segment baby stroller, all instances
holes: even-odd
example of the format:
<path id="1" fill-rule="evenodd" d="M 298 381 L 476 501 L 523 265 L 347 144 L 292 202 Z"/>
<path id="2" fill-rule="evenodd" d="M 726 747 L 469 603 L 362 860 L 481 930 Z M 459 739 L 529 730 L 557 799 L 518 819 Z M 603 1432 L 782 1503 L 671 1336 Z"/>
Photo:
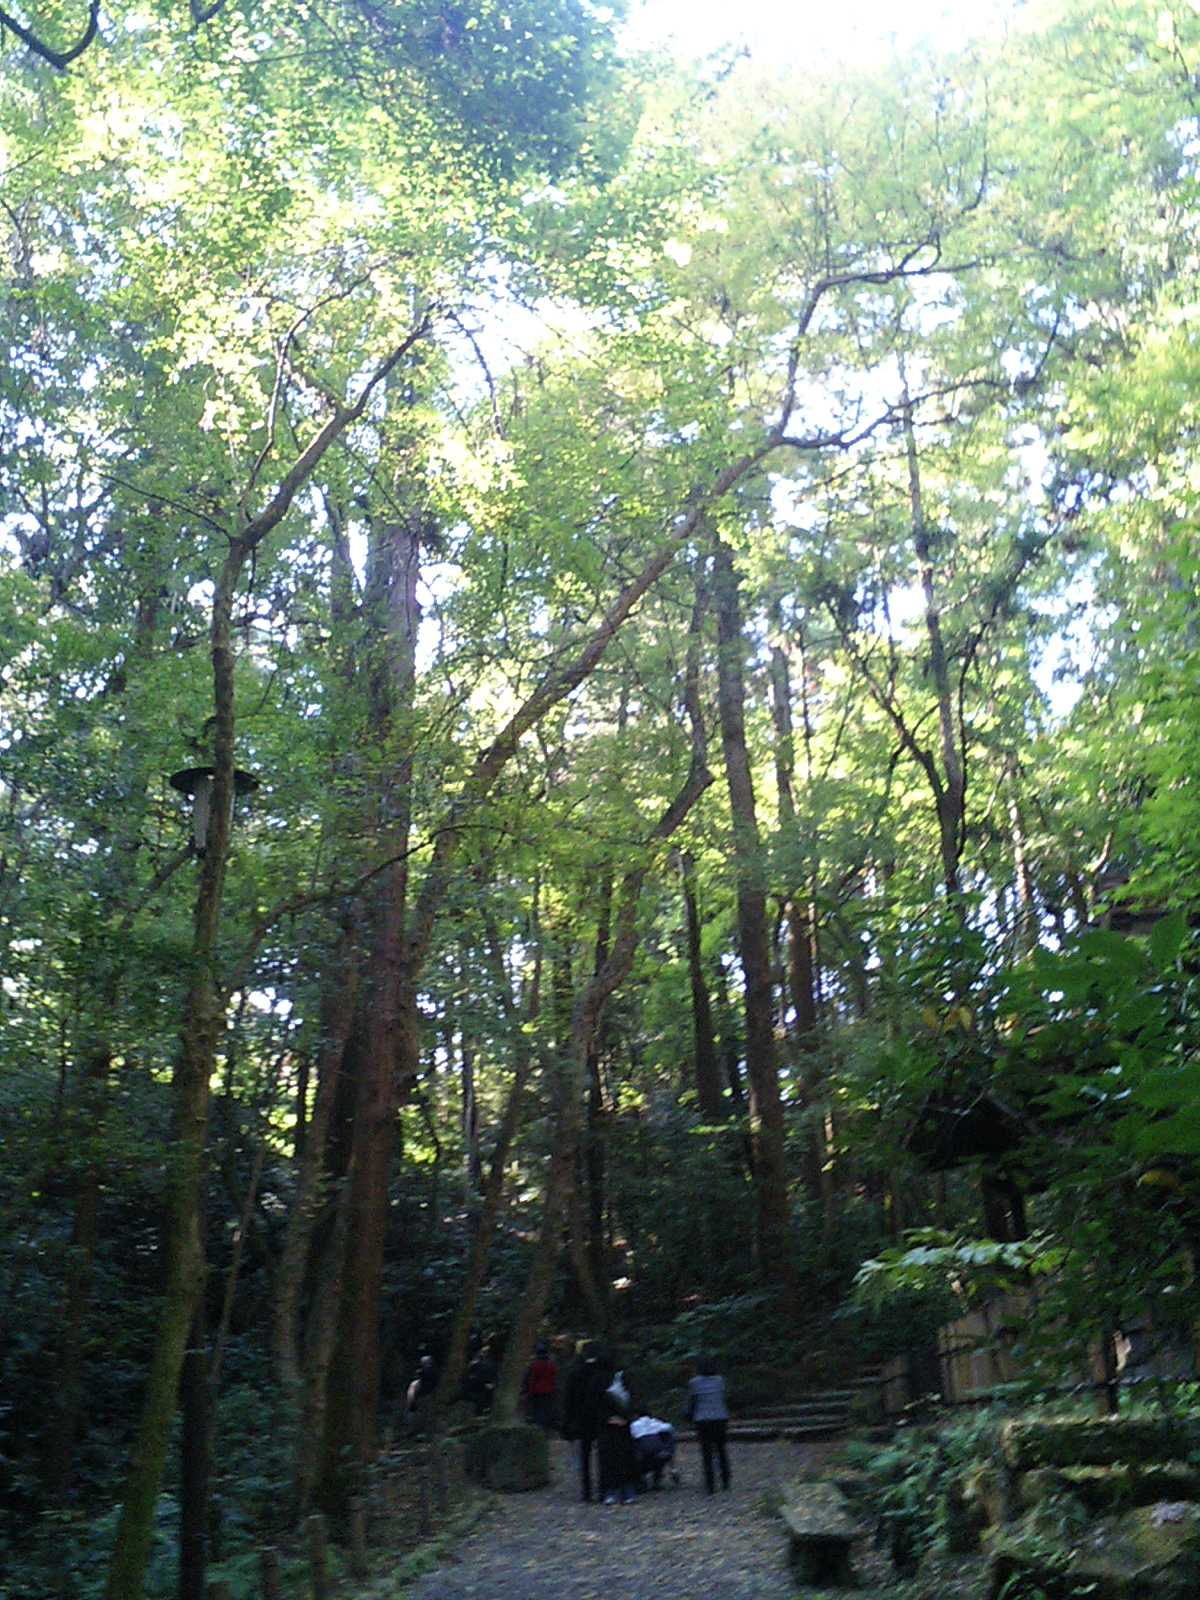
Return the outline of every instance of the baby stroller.
<path id="1" fill-rule="evenodd" d="M 663 1475 L 674 1459 L 676 1446 L 674 1431 L 670 1424 L 649 1416 L 641 1416 L 629 1425 L 636 1461 L 644 1487 L 660 1488 Z M 671 1467 L 670 1478 L 673 1485 L 678 1486 L 680 1482 L 679 1473 Z"/>

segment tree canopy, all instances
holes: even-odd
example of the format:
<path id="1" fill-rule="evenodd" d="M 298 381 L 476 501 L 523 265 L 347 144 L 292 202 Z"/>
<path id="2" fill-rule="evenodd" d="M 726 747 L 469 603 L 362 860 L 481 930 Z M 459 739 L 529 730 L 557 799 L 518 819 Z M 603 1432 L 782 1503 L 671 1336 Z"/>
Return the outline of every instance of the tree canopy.
<path id="1" fill-rule="evenodd" d="M 4 1388 L 0 1480 L 15 1517 L 0 1537 L 34 1588 L 131 1599 L 179 1581 L 154 1553 L 162 1497 L 182 1482 L 181 1592 L 202 1594 L 211 1472 L 248 1540 L 320 1507 L 343 1517 L 421 1347 L 461 1373 L 476 1324 L 505 1344 L 496 1407 L 510 1415 L 538 1333 L 587 1327 L 666 1347 L 699 1306 L 766 1306 L 785 1344 L 840 1316 L 891 1355 L 877 1293 L 924 1297 L 930 1319 L 998 1274 L 1040 1273 L 1047 1327 L 1066 1314 L 1081 1342 L 1141 1315 L 1184 1333 L 1192 1325 L 1200 1145 L 1194 1091 L 1200 561 L 1195 534 L 1197 8 L 1180 0 L 1022 6 L 1009 31 L 829 76 L 726 60 L 687 67 L 628 49 L 617 9 L 567 1 L 66 6 L 0 9 L 0 930 Z M 250 1407 L 276 1418 L 271 1458 L 250 1472 L 241 1438 Z"/>

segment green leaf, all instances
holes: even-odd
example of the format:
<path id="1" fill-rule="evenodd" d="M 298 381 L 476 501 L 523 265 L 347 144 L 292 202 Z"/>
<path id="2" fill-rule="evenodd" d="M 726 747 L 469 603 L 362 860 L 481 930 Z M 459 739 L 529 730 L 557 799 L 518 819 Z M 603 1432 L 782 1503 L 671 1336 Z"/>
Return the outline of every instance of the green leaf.
<path id="1" fill-rule="evenodd" d="M 1176 908 L 1159 921 L 1151 931 L 1148 943 L 1149 955 L 1156 968 L 1162 973 L 1173 968 L 1188 936 L 1188 918 L 1183 908 Z"/>
<path id="2" fill-rule="evenodd" d="M 1200 1106 L 1189 1106 L 1173 1116 L 1151 1124 L 1135 1137 L 1134 1146 L 1136 1154 L 1142 1159 L 1162 1155 L 1192 1156 L 1200 1154 Z"/>

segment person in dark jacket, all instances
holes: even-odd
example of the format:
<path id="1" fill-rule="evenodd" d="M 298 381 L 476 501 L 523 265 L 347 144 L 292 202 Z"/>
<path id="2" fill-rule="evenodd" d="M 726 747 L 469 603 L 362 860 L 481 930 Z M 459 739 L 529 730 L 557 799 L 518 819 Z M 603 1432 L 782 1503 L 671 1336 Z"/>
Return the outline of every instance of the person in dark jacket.
<path id="1" fill-rule="evenodd" d="M 591 1456 L 604 1415 L 605 1392 L 613 1376 L 613 1370 L 606 1352 L 594 1343 L 588 1342 L 583 1345 L 567 1379 L 562 1427 L 563 1438 L 578 1442 L 581 1491 L 581 1499 L 586 1502 L 592 1499 Z"/>
<path id="2" fill-rule="evenodd" d="M 598 1436 L 599 1484 L 600 1496 L 605 1504 L 630 1503 L 636 1499 L 641 1476 L 629 1424 L 638 1412 L 623 1372 L 617 1371 L 603 1394 L 603 1412 Z"/>
<path id="3" fill-rule="evenodd" d="M 476 1416 L 482 1416 L 491 1410 L 498 1373 L 498 1366 L 490 1343 L 484 1343 L 477 1354 L 468 1365 L 464 1386 L 465 1397 L 472 1403 Z"/>
<path id="4" fill-rule="evenodd" d="M 701 1356 L 697 1364 L 697 1373 L 689 1382 L 688 1416 L 695 1423 L 701 1447 L 704 1473 L 707 1492 L 713 1494 L 715 1487 L 714 1461 L 719 1468 L 723 1489 L 729 1490 L 730 1474 L 726 1446 L 726 1435 L 729 1413 L 726 1399 L 724 1378 L 718 1373 L 715 1361 L 711 1357 Z"/>

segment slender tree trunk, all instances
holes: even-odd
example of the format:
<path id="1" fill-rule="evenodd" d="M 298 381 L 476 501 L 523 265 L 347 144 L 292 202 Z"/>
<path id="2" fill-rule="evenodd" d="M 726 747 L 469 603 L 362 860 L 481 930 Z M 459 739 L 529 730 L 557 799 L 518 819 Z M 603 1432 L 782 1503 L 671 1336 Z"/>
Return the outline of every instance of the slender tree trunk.
<path id="1" fill-rule="evenodd" d="M 810 897 L 804 885 L 789 890 L 785 910 L 788 935 L 788 982 L 793 1018 L 792 1034 L 799 1054 L 798 1084 L 801 1102 L 807 1115 L 808 1129 L 804 1159 L 805 1186 L 810 1196 L 821 1203 L 828 1230 L 831 1178 L 822 1132 L 822 1120 L 813 1113 L 823 1098 L 823 1087 L 813 1052 L 818 1044 Z M 800 846 L 793 785 L 795 757 L 790 666 L 786 652 L 776 644 L 771 655 L 772 710 L 775 729 L 775 771 L 781 822 L 790 830 L 795 848 Z"/>
<path id="2" fill-rule="evenodd" d="M 729 546 L 717 538 L 715 548 L 714 580 L 719 640 L 718 693 L 722 740 L 733 823 L 733 848 L 736 877 L 738 942 L 744 982 L 744 1007 L 756 1202 L 756 1243 L 760 1270 L 766 1282 L 783 1288 L 786 1298 L 794 1304 L 797 1288 L 791 1254 L 790 1208 L 785 1155 L 785 1129 L 774 1042 L 771 965 L 763 861 L 745 733 L 744 641 L 736 578 Z"/>
<path id="3" fill-rule="evenodd" d="M 477 1226 L 473 1235 L 437 1393 L 437 1409 L 443 1411 L 453 1404 L 461 1392 L 468 1360 L 470 1335 L 480 1294 L 486 1277 L 490 1249 L 499 1215 L 508 1156 L 519 1124 L 524 1093 L 533 1064 L 532 1054 L 523 1040 L 514 1080 L 509 1092 L 483 1188 Z"/>
<path id="4" fill-rule="evenodd" d="M 211 1469 L 211 1397 L 204 1298 L 202 1294 L 193 1322 L 181 1376 L 181 1467 L 179 1540 L 179 1600 L 207 1600 L 207 1575 L 209 1552 L 209 1493 Z"/>
<path id="5" fill-rule="evenodd" d="M 471 1243 L 435 1402 L 440 1413 L 445 1411 L 460 1395 L 467 1365 L 470 1334 L 479 1297 L 486 1275 L 490 1250 L 499 1215 L 509 1154 L 520 1122 L 523 1099 L 535 1060 L 525 1025 L 537 1022 L 540 1005 L 540 983 L 532 983 L 524 1019 L 511 994 L 498 930 L 485 912 L 488 957 L 497 994 L 507 1021 L 514 1054 L 514 1074 L 482 1189 L 478 1221 Z"/>
<path id="6" fill-rule="evenodd" d="M 363 966 L 361 912 L 357 901 L 340 907 L 336 941 L 321 973 L 315 1095 L 309 1109 L 306 1071 L 299 1110 L 304 1116 L 304 1134 L 296 1140 L 296 1191 L 285 1230 L 274 1299 L 273 1352 L 284 1403 L 285 1424 L 294 1438 L 292 1481 L 297 1506 L 308 1512 L 318 1444 L 301 1429 L 301 1416 L 324 1417 L 331 1334 L 323 1340 L 315 1325 L 328 1329 L 329 1307 L 321 1303 L 319 1286 L 310 1320 L 309 1360 L 303 1359 L 301 1307 L 312 1245 L 321 1211 L 333 1197 L 342 1226 L 335 1226 L 322 1254 L 316 1283 L 340 1285 L 342 1260 L 330 1265 L 329 1254 L 338 1238 L 344 1246 L 345 1185 L 332 1192 L 331 1145 L 337 1107 L 347 1102 L 344 1069 L 355 1025 Z M 346 693 L 354 693 L 360 627 L 357 579 L 342 514 L 326 499 L 332 531 L 331 618 L 340 647 L 338 676 Z M 332 787 L 344 797 L 349 764 L 344 754 L 329 773 Z M 342 1180 L 348 1169 L 348 1149 L 340 1163 Z M 324 1349 L 321 1358 L 313 1358 L 315 1349 Z"/>
<path id="7" fill-rule="evenodd" d="M 307 1320 L 301 1414 L 294 1468 L 293 1494 L 297 1517 L 302 1519 L 312 1511 L 322 1460 L 321 1454 L 329 1402 L 329 1373 L 334 1354 L 349 1229 L 352 1168 L 340 1179 L 330 1228 L 319 1255 L 313 1299 Z"/>
<path id="8" fill-rule="evenodd" d="M 83 1158 L 83 1168 L 77 1177 L 71 1240 L 68 1252 L 63 1297 L 61 1350 L 45 1476 L 48 1503 L 61 1504 L 69 1494 L 77 1438 L 84 1409 L 84 1351 L 99 1235 L 99 1208 L 102 1171 L 99 1152 L 93 1150 Z M 98 1138 L 102 1103 L 106 1096 L 112 1057 L 107 1045 L 98 1045 L 85 1066 L 85 1083 L 80 1091 L 78 1111 L 91 1125 L 80 1129 L 79 1140 L 90 1148 Z M 68 1118 L 68 1128 L 76 1121 L 73 1115 Z M 76 1147 L 75 1159 L 81 1159 L 82 1152 Z"/>
<path id="9" fill-rule="evenodd" d="M 493 1418 L 499 1423 L 513 1422 L 518 1416 L 521 1383 L 542 1323 L 560 1256 L 565 1213 L 574 1187 L 579 1135 L 579 1102 L 582 1089 L 582 1061 L 568 1058 L 560 1065 L 559 1106 L 554 1143 L 545 1188 L 542 1219 L 533 1257 L 501 1364 L 493 1406 Z"/>
<path id="10" fill-rule="evenodd" d="M 1014 934 L 1014 946 L 1018 957 L 1029 957 L 1036 950 L 1038 943 L 1037 911 L 1032 880 L 1028 865 L 1028 849 L 1023 819 L 1018 798 L 1016 762 L 1010 757 L 1006 765 L 1007 805 L 1013 861 L 1013 880 L 1016 908 Z"/>
<path id="11" fill-rule="evenodd" d="M 188 1338 L 203 1291 L 205 1266 L 201 1206 L 209 1092 L 224 1012 L 215 970 L 216 941 L 228 860 L 234 791 L 234 689 L 232 637 L 232 602 L 249 547 L 240 540 L 233 545 L 222 570 L 213 601 L 211 642 L 214 682 L 214 772 L 208 834 L 194 913 L 191 967 L 179 1053 L 174 1075 L 174 1140 L 171 1154 L 170 1197 L 166 1233 L 166 1287 L 106 1590 L 106 1600 L 140 1600 L 152 1535 L 154 1514 Z"/>
<path id="12" fill-rule="evenodd" d="M 464 1150 L 464 1169 L 463 1176 L 465 1205 L 469 1218 L 477 1217 L 479 1199 L 483 1185 L 483 1167 L 480 1146 L 479 1117 L 475 1075 L 475 1051 L 465 1017 L 462 1023 L 460 1037 L 461 1063 L 461 1119 Z"/>
<path id="13" fill-rule="evenodd" d="M 605 1031 L 602 1018 L 588 1052 L 586 1072 L 587 1092 L 584 1158 L 586 1217 L 578 1219 L 586 1226 L 586 1241 L 580 1253 L 585 1271 L 579 1280 L 594 1323 L 599 1331 L 607 1333 L 609 1319 L 607 1285 L 608 1274 L 605 1220 L 607 1209 L 607 1117 L 602 1066 L 602 1054 Z M 606 872 L 602 885 L 593 972 L 600 973 L 608 956 L 610 943 L 613 887 L 611 872 Z M 623 704 L 619 726 L 624 722 L 625 708 Z"/>
<path id="14" fill-rule="evenodd" d="M 906 388 L 903 409 L 903 424 L 909 480 L 911 528 L 925 610 L 925 624 L 929 648 L 930 670 L 937 700 L 944 778 L 940 791 L 935 793 L 944 881 L 953 904 L 962 912 L 959 864 L 962 852 L 965 816 L 966 776 L 941 621 L 941 610 L 936 590 L 934 565 L 923 505 L 918 455 L 911 407 Z"/>
<path id="15" fill-rule="evenodd" d="M 692 1006 L 694 1049 L 694 1077 L 698 1106 L 702 1119 L 711 1123 L 723 1119 L 726 1112 L 711 1004 L 703 966 L 700 917 L 696 893 L 694 860 L 686 851 L 679 856 L 680 873 L 686 913 L 688 966 Z"/>
<path id="16" fill-rule="evenodd" d="M 305 1274 L 313 1233 L 321 1207 L 326 1203 L 329 1180 L 328 1145 L 343 1063 L 353 1026 L 358 986 L 357 926 L 349 916 L 340 929 L 338 944 L 322 984 L 316 1094 L 297 1176 L 296 1194 L 287 1221 L 276 1284 L 273 1335 L 276 1368 L 288 1407 L 295 1409 L 300 1403 L 303 1379 L 300 1340 L 300 1310 Z"/>

